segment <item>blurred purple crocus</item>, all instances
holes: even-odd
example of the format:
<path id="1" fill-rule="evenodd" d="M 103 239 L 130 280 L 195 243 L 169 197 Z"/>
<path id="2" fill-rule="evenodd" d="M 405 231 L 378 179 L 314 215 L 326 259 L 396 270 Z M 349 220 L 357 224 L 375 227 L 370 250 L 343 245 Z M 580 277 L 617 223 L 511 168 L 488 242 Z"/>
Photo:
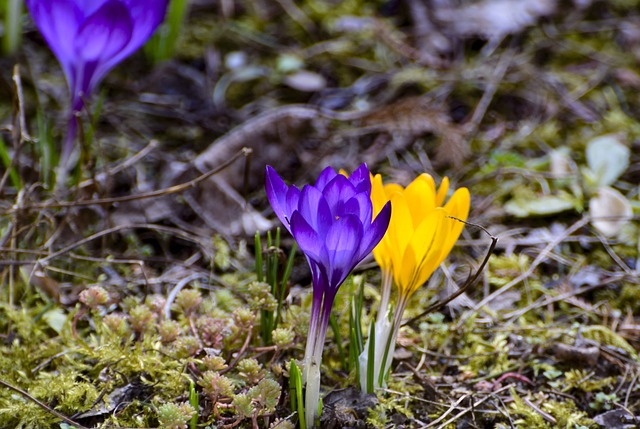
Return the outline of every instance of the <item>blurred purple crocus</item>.
<path id="1" fill-rule="evenodd" d="M 72 150 L 78 127 L 76 115 L 83 107 L 85 101 L 100 82 L 111 69 L 142 46 L 150 37 L 163 20 L 169 0 L 26 0 L 29 12 L 39 30 L 61 64 L 70 88 L 72 113 L 69 120 L 67 134 L 61 158 L 65 163 Z"/>
<path id="2" fill-rule="evenodd" d="M 307 384 L 305 403 L 307 427 L 312 428 L 317 412 L 319 397 L 320 363 L 331 309 L 338 289 L 356 265 L 369 254 L 385 234 L 390 220 L 391 206 L 388 202 L 374 220 L 370 194 L 371 190 L 370 174 L 367 165 L 363 164 L 348 177 L 339 174 L 329 167 L 322 171 L 314 186 L 306 185 L 300 190 L 295 185 L 287 186 L 271 166 L 266 166 L 266 193 L 274 212 L 296 240 L 307 259 L 312 273 L 313 299 L 305 356 L 304 378 Z"/>

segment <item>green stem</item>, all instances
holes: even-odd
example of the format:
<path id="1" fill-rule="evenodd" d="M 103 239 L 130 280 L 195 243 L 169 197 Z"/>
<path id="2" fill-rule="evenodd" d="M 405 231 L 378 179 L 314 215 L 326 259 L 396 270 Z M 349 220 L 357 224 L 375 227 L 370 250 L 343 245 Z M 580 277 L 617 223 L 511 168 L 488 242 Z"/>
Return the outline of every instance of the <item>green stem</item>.
<path id="1" fill-rule="evenodd" d="M 22 32 L 22 6 L 23 0 L 4 0 L 6 1 L 4 13 L 4 35 L 2 43 L 4 53 L 10 55 L 16 52 L 20 44 Z"/>

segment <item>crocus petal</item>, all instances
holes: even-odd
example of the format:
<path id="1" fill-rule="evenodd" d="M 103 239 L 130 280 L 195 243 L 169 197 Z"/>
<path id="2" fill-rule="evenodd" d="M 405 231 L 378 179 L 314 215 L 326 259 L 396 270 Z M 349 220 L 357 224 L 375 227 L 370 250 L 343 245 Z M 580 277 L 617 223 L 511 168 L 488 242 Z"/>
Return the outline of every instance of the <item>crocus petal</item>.
<path id="1" fill-rule="evenodd" d="M 329 280 L 330 287 L 337 288 L 346 278 L 350 272 L 359 261 L 358 256 L 358 248 L 363 236 L 363 226 L 357 217 L 353 215 L 345 215 L 334 222 L 327 234 L 325 244 L 330 263 Z"/>
<path id="2" fill-rule="evenodd" d="M 132 22 L 135 23 L 129 43 L 120 51 L 110 59 L 107 59 L 104 64 L 104 69 L 109 70 L 139 49 L 151 36 L 164 19 L 169 0 L 119 0 L 125 3 L 129 12 Z"/>
<path id="3" fill-rule="evenodd" d="M 118 63 L 142 46 L 163 20 L 169 0 L 27 0 L 27 6 L 35 23 L 61 64 L 67 78 L 71 90 L 75 108 L 81 105 L 81 96 L 87 96 L 103 77 Z"/>
<path id="4" fill-rule="evenodd" d="M 85 18 L 91 15 L 106 3 L 111 0 L 73 0 L 77 6 L 83 13 Z"/>
<path id="5" fill-rule="evenodd" d="M 323 195 L 319 190 L 314 187 L 309 185 L 305 185 L 302 190 L 300 195 L 298 209 L 301 215 L 318 234 L 321 240 L 325 235 L 332 222 L 332 214 L 328 204 Z"/>
<path id="6" fill-rule="evenodd" d="M 392 261 L 390 256 L 392 249 L 389 245 L 389 240 L 383 238 L 373 250 L 374 258 L 376 262 L 380 267 L 382 271 L 391 271 L 392 267 Z"/>
<path id="7" fill-rule="evenodd" d="M 373 206 L 374 212 L 376 214 L 381 210 L 390 198 L 385 192 L 385 188 L 382 181 L 382 177 L 379 173 L 371 178 L 371 198 Z"/>
<path id="8" fill-rule="evenodd" d="M 442 207 L 448 191 L 449 187 L 449 181 L 448 177 L 444 177 L 437 192 L 436 198 L 435 199 L 435 203 L 436 207 Z"/>
<path id="9" fill-rule="evenodd" d="M 338 174 L 334 169 L 330 167 L 326 167 L 321 173 L 317 179 L 314 185 L 317 189 L 322 191 L 330 181 L 334 179 Z"/>
<path id="10" fill-rule="evenodd" d="M 93 84 L 100 80 L 114 67 L 140 48 L 151 36 L 164 19 L 168 4 L 168 0 L 106 0 L 109 2 L 118 2 L 126 6 L 128 16 L 133 24 L 131 33 L 127 43 L 111 55 L 103 55 L 99 64 Z"/>
<path id="11" fill-rule="evenodd" d="M 465 224 L 462 222 L 467 220 L 470 208 L 470 195 L 467 188 L 461 188 L 456 190 L 451 198 L 444 208 L 448 212 L 449 216 L 446 220 L 446 222 L 450 231 L 445 248 L 446 253 L 449 253 L 458 239 Z"/>
<path id="12" fill-rule="evenodd" d="M 370 195 L 371 189 L 371 185 L 370 174 L 368 169 L 365 163 L 363 163 L 349 176 L 349 180 L 355 187 L 357 192 L 362 192 Z"/>
<path id="13" fill-rule="evenodd" d="M 319 264 L 322 264 L 326 258 L 322 251 L 324 246 L 323 242 L 318 234 L 306 220 L 298 211 L 294 211 L 291 217 L 291 232 L 303 253 L 309 258 Z"/>
<path id="14" fill-rule="evenodd" d="M 70 85 L 72 86 L 74 54 L 74 43 L 80 24 L 84 18 L 83 13 L 73 0 L 60 0 L 54 1 L 32 0 L 26 0 L 26 4 L 32 18 L 47 43 L 60 63 Z"/>
<path id="15" fill-rule="evenodd" d="M 344 212 L 343 210 L 344 203 L 357 194 L 356 190 L 352 183 L 345 177 L 341 175 L 336 175 L 324 188 L 322 192 L 334 216 L 338 216 Z"/>
<path id="16" fill-rule="evenodd" d="M 328 289 L 329 291 L 329 282 L 328 277 L 325 266 L 319 263 L 314 260 L 307 258 L 308 263 L 312 274 L 313 300 L 316 305 L 322 304 L 323 296 Z"/>
<path id="17" fill-rule="evenodd" d="M 133 25 L 127 8 L 120 0 L 115 0 L 107 2 L 83 22 L 79 29 L 75 40 L 74 47 L 76 53 L 83 61 L 87 62 L 107 59 L 112 57 L 124 48 L 131 38 Z"/>
<path id="18" fill-rule="evenodd" d="M 391 248 L 394 249 L 391 256 L 394 267 L 402 267 L 402 256 L 411 238 L 414 234 L 413 222 L 407 201 L 403 194 L 395 194 L 391 201 L 393 209 L 388 231 L 391 241 Z"/>
<path id="19" fill-rule="evenodd" d="M 78 31 L 74 45 L 76 61 L 75 77 L 76 81 L 71 93 L 74 97 L 73 110 L 80 110 L 83 103 L 77 99 L 89 96 L 93 90 L 110 70 L 112 68 L 107 65 L 109 60 L 119 53 L 129 42 L 132 34 L 133 24 L 125 5 L 120 0 L 113 0 L 107 2 L 83 22 Z"/>
<path id="20" fill-rule="evenodd" d="M 470 194 L 468 188 L 460 188 L 455 191 L 453 195 L 444 207 L 444 208 L 449 214 L 449 215 L 464 221 L 468 220 L 467 219 L 470 208 Z M 460 230 L 465 225 L 460 222 Z"/>
<path id="21" fill-rule="evenodd" d="M 365 193 L 359 193 L 352 198 L 347 201 L 344 205 L 342 214 L 352 214 L 358 217 L 363 225 L 367 225 L 371 224 L 372 218 L 372 206 L 369 194 Z"/>
<path id="22" fill-rule="evenodd" d="M 366 257 L 381 241 L 387 232 L 392 214 L 392 209 L 391 202 L 387 202 L 383 208 L 368 228 L 365 229 L 363 238 L 360 243 L 359 254 L 361 258 Z"/>
<path id="23" fill-rule="evenodd" d="M 292 197 L 288 194 L 289 188 L 276 172 L 271 166 L 267 166 L 265 176 L 265 185 L 267 197 L 270 204 L 276 215 L 283 224 L 287 230 L 291 232 L 290 224 L 292 211 L 287 210 L 288 200 Z"/>
<path id="24" fill-rule="evenodd" d="M 433 251 L 434 247 L 440 245 L 434 241 L 444 214 L 444 210 L 438 210 L 431 213 L 421 222 L 405 248 L 402 259 L 400 272 L 398 276 L 398 287 L 402 294 L 409 297 L 418 287 L 422 285 L 419 270 L 423 269 L 429 253 Z M 422 282 L 426 281 L 425 278 Z"/>
<path id="25" fill-rule="evenodd" d="M 410 242 L 409 247 L 415 249 L 416 256 L 417 260 L 414 275 L 411 281 L 407 286 L 407 292 L 410 296 L 427 281 L 427 280 L 439 266 L 447 255 L 444 251 L 444 247 L 450 231 L 446 222 L 447 212 L 439 207 L 423 221 L 416 231 L 416 237 Z"/>
<path id="26" fill-rule="evenodd" d="M 421 174 L 410 184 L 407 187 L 404 191 L 405 198 L 409 206 L 409 208 L 413 222 L 414 228 L 416 228 L 419 222 L 427 215 L 433 211 L 436 206 L 435 203 L 435 184 L 430 176 L 425 174 Z"/>
<path id="27" fill-rule="evenodd" d="M 288 190 L 286 194 L 285 208 L 285 212 L 289 218 L 292 213 L 297 210 L 299 206 L 299 201 L 301 192 L 295 185 L 291 185 Z"/>

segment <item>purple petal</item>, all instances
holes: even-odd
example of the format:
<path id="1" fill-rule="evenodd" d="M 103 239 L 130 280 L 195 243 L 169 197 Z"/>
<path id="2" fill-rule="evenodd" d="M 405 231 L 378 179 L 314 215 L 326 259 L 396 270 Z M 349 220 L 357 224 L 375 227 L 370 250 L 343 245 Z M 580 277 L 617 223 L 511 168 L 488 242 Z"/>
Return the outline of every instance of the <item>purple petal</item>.
<path id="1" fill-rule="evenodd" d="M 321 173 L 316 181 L 314 186 L 322 192 L 326 185 L 338 175 L 332 167 L 326 167 Z"/>
<path id="2" fill-rule="evenodd" d="M 74 0 L 74 1 L 78 8 L 82 11 L 84 18 L 88 17 L 96 11 L 105 4 L 108 0 Z"/>
<path id="3" fill-rule="evenodd" d="M 327 185 L 322 192 L 334 216 L 338 216 L 344 213 L 344 208 L 343 210 L 344 203 L 356 195 L 356 190 L 352 183 L 345 177 L 341 175 L 336 175 Z"/>
<path id="4" fill-rule="evenodd" d="M 295 185 L 291 185 L 286 193 L 285 204 L 284 208 L 286 213 L 288 217 L 296 210 L 298 210 L 299 203 L 299 199 L 301 194 L 301 192 Z"/>
<path id="5" fill-rule="evenodd" d="M 265 187 L 268 200 L 274 212 L 290 233 L 291 231 L 290 222 L 292 212 L 287 210 L 287 199 L 289 188 L 276 172 L 271 166 L 267 166 L 265 176 Z"/>
<path id="6" fill-rule="evenodd" d="M 363 227 L 358 218 L 352 215 L 346 215 L 337 220 L 331 227 L 326 236 L 325 245 L 329 258 L 330 267 L 328 267 L 329 279 L 329 284 L 331 288 L 338 288 L 359 261 L 358 256 L 358 251 L 359 245 L 363 237 Z"/>
<path id="7" fill-rule="evenodd" d="M 372 218 L 373 209 L 371 199 L 369 195 L 370 194 L 360 193 L 347 201 L 344 206 L 342 215 L 348 214 L 352 214 L 358 217 L 363 225 L 367 225 L 371 224 Z"/>
<path id="8" fill-rule="evenodd" d="M 140 48 L 151 36 L 164 19 L 169 0 L 116 0 L 125 3 L 130 15 L 131 20 L 134 24 L 133 31 L 129 43 L 118 53 L 104 64 L 105 69 L 109 70 Z"/>
<path id="9" fill-rule="evenodd" d="M 321 265 L 325 264 L 326 254 L 323 254 L 323 242 L 317 233 L 298 211 L 294 211 L 291 217 L 291 232 L 302 252 L 310 259 Z"/>
<path id="10" fill-rule="evenodd" d="M 360 244 L 359 254 L 361 259 L 364 259 L 375 247 L 383 237 L 387 230 L 389 224 L 391 213 L 391 202 L 388 201 L 370 225 L 365 225 L 364 231 L 364 235 Z"/>
<path id="11" fill-rule="evenodd" d="M 132 35 L 133 24 L 127 8 L 120 0 L 114 0 L 105 3 L 82 23 L 75 38 L 74 49 L 80 61 L 86 62 L 97 61 L 104 62 L 110 59 L 120 52 L 129 42 Z"/>
<path id="12" fill-rule="evenodd" d="M 72 88 L 74 81 L 73 64 L 75 60 L 74 43 L 79 28 L 84 18 L 83 14 L 74 1 L 70 0 L 44 1 L 42 0 L 26 0 L 26 4 L 32 18 L 47 43 L 60 63 L 67 78 L 68 83 Z"/>
<path id="13" fill-rule="evenodd" d="M 302 216 L 318 234 L 321 240 L 323 239 L 332 223 L 333 219 L 331 211 L 328 204 L 323 195 L 319 190 L 311 186 L 307 185 L 303 187 L 299 200 L 298 210 Z"/>
<path id="14" fill-rule="evenodd" d="M 82 97 L 87 95 L 112 68 L 140 47 L 148 39 L 163 20 L 169 0 L 27 0 L 27 6 L 36 25 L 60 62 L 70 87 L 74 109 L 79 109 L 83 104 Z"/>
<path id="15" fill-rule="evenodd" d="M 108 65 L 110 60 L 125 48 L 131 39 L 134 24 L 131 20 L 127 7 L 120 0 L 113 0 L 105 3 L 82 23 L 75 39 L 74 48 L 75 52 L 76 82 L 72 90 L 74 110 L 79 110 L 83 103 L 78 99 L 89 96 L 93 90 L 112 67 Z"/>
<path id="16" fill-rule="evenodd" d="M 370 195 L 371 189 L 371 184 L 370 173 L 365 163 L 363 163 L 349 176 L 349 180 L 354 186 L 358 192 L 363 192 Z"/>

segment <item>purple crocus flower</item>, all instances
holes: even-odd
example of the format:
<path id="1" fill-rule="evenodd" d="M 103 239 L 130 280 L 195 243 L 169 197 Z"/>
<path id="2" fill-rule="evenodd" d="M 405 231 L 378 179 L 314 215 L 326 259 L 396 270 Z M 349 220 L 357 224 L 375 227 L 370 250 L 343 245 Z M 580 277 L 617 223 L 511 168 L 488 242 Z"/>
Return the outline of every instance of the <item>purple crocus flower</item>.
<path id="1" fill-rule="evenodd" d="M 26 0 L 27 7 L 35 23 L 62 66 L 70 88 L 72 113 L 61 159 L 66 160 L 72 149 L 77 129 L 75 114 L 83 108 L 84 102 L 107 73 L 120 62 L 138 49 L 148 40 L 164 18 L 168 0 Z"/>
<path id="2" fill-rule="evenodd" d="M 293 185 L 287 186 L 271 166 L 266 166 L 266 190 L 269 201 L 276 215 L 294 237 L 307 259 L 312 273 L 313 297 L 309 332 L 305 354 L 306 408 L 307 427 L 313 427 L 319 396 L 319 367 L 331 310 L 338 289 L 356 265 L 369 254 L 386 233 L 392 208 L 388 202 L 374 220 L 370 194 L 371 190 L 370 173 L 364 163 L 348 177 L 339 174 L 329 167 L 322 171 L 314 185 L 305 185 L 301 190 Z"/>

